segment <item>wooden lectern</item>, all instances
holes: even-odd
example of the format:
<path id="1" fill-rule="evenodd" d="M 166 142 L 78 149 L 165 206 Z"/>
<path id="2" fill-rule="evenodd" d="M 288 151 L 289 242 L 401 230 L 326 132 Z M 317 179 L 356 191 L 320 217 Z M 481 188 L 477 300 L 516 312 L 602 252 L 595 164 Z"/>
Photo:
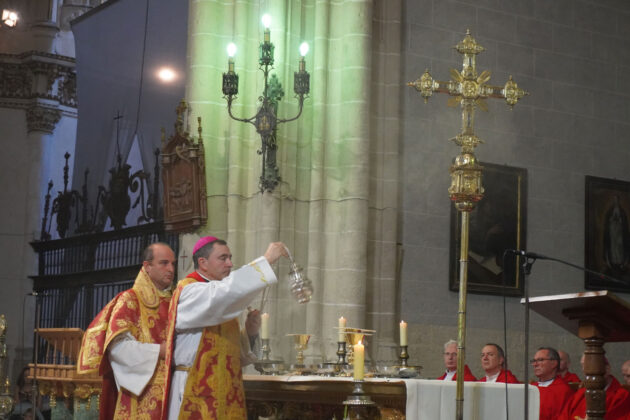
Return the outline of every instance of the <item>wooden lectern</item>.
<path id="1" fill-rule="evenodd" d="M 79 328 L 40 328 L 35 330 L 37 335 L 45 340 L 45 363 L 29 364 L 29 379 L 35 379 L 39 386 L 40 395 L 49 395 L 51 399 L 51 407 L 55 405 L 57 397 L 67 398 L 74 397 L 81 399 L 88 399 L 91 395 L 100 394 L 102 381 L 97 373 L 82 375 L 77 374 L 76 363 L 84 331 Z"/>
<path id="2" fill-rule="evenodd" d="M 607 291 L 598 291 L 571 294 L 537 297 L 529 299 L 529 304 L 531 309 L 584 340 L 586 346 L 584 354 L 585 358 L 584 371 L 586 376 L 585 380 L 586 414 L 590 420 L 603 420 L 606 411 L 605 402 L 605 368 L 603 343 L 608 342 L 621 342 L 630 341 L 630 304 Z"/>

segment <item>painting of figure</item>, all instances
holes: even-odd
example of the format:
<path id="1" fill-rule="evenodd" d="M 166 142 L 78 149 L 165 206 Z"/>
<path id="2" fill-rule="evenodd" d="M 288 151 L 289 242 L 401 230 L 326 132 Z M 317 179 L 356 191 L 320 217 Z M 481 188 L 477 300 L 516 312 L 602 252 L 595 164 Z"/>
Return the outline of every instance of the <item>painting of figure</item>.
<path id="1" fill-rule="evenodd" d="M 628 220 L 630 213 L 630 182 L 587 176 L 586 181 L 585 252 L 585 267 L 601 274 L 585 273 L 585 289 L 605 289 L 626 292 L 630 292 L 630 231 Z"/>

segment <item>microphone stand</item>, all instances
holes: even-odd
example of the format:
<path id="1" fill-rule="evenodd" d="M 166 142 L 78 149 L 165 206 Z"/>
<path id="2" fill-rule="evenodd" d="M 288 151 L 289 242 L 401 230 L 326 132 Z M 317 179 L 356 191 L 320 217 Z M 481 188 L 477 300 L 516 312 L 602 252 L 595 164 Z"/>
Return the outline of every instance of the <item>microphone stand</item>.
<path id="1" fill-rule="evenodd" d="M 528 375 L 529 363 L 528 359 L 529 337 L 529 276 L 531 273 L 531 269 L 536 259 L 535 257 L 531 257 L 523 256 L 523 260 L 522 264 L 524 276 L 524 297 L 525 301 L 524 334 L 524 419 L 529 420 L 528 391 L 529 384 Z"/>
<path id="2" fill-rule="evenodd" d="M 522 264 L 525 277 L 524 282 L 525 329 L 524 346 L 524 373 L 525 377 L 524 384 L 524 419 L 528 420 L 528 372 L 529 366 L 528 357 L 529 335 L 529 296 L 528 289 L 529 281 L 528 281 L 532 266 L 537 259 L 553 261 L 566 265 L 599 277 L 601 279 L 617 283 L 627 284 L 620 280 L 596 271 L 571 263 L 567 261 L 539 254 L 517 250 L 508 250 L 525 259 Z"/>

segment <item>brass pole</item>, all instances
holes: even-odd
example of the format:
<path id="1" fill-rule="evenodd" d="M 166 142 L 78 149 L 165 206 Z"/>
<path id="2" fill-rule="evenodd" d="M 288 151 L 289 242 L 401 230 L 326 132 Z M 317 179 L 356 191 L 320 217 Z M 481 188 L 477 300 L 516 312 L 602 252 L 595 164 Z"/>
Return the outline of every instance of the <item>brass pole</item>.
<path id="1" fill-rule="evenodd" d="M 478 75 L 476 67 L 476 55 L 485 50 L 481 47 L 467 30 L 466 37 L 454 47 L 463 56 L 461 72 L 451 68 L 451 81 L 435 80 L 427 70 L 416 81 L 407 83 L 420 92 L 426 103 L 434 92 L 449 94 L 450 98 L 448 102 L 449 106 L 462 106 L 462 131 L 453 140 L 461 149 L 461 153 L 455 159 L 450 169 L 451 177 L 451 184 L 448 190 L 450 198 L 461 215 L 461 234 L 459 268 L 460 283 L 459 288 L 457 375 L 456 404 L 456 420 L 463 420 L 466 316 L 469 234 L 469 217 L 476 204 L 483 197 L 482 176 L 483 168 L 478 162 L 473 150 L 483 141 L 474 134 L 474 120 L 476 107 L 487 112 L 486 98 L 503 98 L 511 108 L 524 96 L 529 94 L 519 87 L 510 76 L 504 86 L 495 86 L 487 84 L 490 79 L 490 71 L 484 71 Z"/>
<path id="2" fill-rule="evenodd" d="M 457 359 L 456 404 L 456 420 L 463 420 L 464 386 L 465 352 L 466 328 L 466 307 L 468 263 L 469 227 L 469 219 L 470 213 L 467 211 L 460 211 L 461 215 L 461 240 L 460 245 L 459 276 L 460 280 L 459 291 L 458 330 L 458 341 L 457 345 L 458 349 Z"/>

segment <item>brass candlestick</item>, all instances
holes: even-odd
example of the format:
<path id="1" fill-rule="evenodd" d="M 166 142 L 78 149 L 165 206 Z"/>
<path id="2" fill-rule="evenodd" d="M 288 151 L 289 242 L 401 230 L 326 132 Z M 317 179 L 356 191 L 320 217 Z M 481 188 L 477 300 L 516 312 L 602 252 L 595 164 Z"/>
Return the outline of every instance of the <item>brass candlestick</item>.
<path id="1" fill-rule="evenodd" d="M 343 403 L 344 405 L 353 406 L 366 406 L 375 405 L 375 403 L 368 394 L 366 394 L 363 388 L 364 380 L 354 380 L 353 383 L 354 387 L 351 395 L 349 395 Z"/>
<path id="2" fill-rule="evenodd" d="M 410 358 L 409 357 L 407 350 L 409 346 L 405 345 L 404 346 L 400 346 L 400 353 L 399 357 L 400 365 L 403 367 L 408 367 L 408 362 L 406 361 Z"/>
<path id="3" fill-rule="evenodd" d="M 347 419 L 355 420 L 372 419 L 380 418 L 380 411 L 375 403 L 368 394 L 363 389 L 364 380 L 354 380 L 353 384 L 354 386 L 351 396 L 350 394 L 342 404 L 347 407 Z"/>
<path id="4" fill-rule="evenodd" d="M 270 345 L 269 343 L 270 339 L 266 338 L 265 339 L 261 339 L 262 343 L 262 347 L 261 348 L 263 356 L 262 360 L 265 362 L 269 362 L 270 360 Z"/>
<path id="5" fill-rule="evenodd" d="M 338 348 L 336 353 L 338 356 L 337 364 L 342 365 L 346 363 L 346 343 L 347 342 L 343 341 L 342 342 L 338 342 Z"/>

